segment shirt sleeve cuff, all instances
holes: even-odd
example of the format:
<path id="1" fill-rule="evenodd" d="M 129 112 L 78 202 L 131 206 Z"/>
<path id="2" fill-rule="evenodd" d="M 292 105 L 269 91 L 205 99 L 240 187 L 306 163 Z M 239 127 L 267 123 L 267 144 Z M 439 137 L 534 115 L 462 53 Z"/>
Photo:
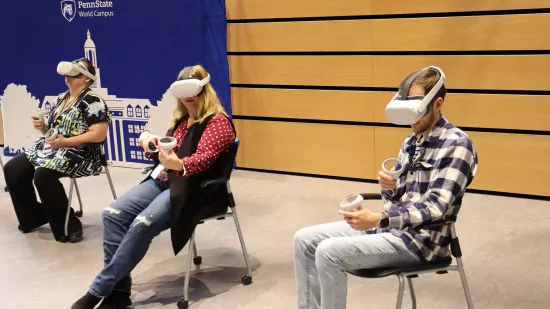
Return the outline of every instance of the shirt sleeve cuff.
<path id="1" fill-rule="evenodd" d="M 389 211 L 387 212 L 389 219 L 389 223 L 388 227 L 393 228 L 401 228 L 403 221 L 402 214 L 398 211 Z"/>
<path id="2" fill-rule="evenodd" d="M 182 164 L 183 169 L 179 171 L 176 172 L 177 175 L 181 177 L 186 176 L 187 173 L 185 165 L 185 161 L 182 159 L 180 159 L 180 161 Z"/>

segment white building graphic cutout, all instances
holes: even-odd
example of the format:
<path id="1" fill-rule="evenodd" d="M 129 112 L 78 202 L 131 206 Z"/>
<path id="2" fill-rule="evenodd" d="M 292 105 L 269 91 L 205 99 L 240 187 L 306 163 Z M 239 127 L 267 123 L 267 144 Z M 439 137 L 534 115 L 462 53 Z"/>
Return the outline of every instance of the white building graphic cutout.
<path id="1" fill-rule="evenodd" d="M 157 101 L 157 105 L 152 105 L 149 99 L 119 98 L 108 93 L 108 89 L 102 87 L 96 47 L 88 30 L 84 48 L 85 57 L 90 60 L 96 69 L 97 79 L 91 89 L 103 98 L 107 105 L 112 116 L 112 121 L 104 147 L 105 153 L 108 160 L 119 166 L 136 166 L 146 163 L 151 164 L 151 160 L 145 158 L 138 141 L 140 135 L 146 127 L 154 134 L 161 136 L 166 132 L 169 119 L 177 104 L 176 98 L 166 91 L 163 96 L 161 101 Z M 27 120 L 37 105 L 40 110 L 49 110 L 55 105 L 57 96 L 46 96 L 41 103 L 26 90 L 26 85 L 9 84 L 1 98 L 4 123 L 5 144 L 4 155 L 9 156 L 17 155 L 27 147 L 31 146 L 34 139 L 40 134 L 32 128 L 30 120 L 28 126 L 21 124 L 21 119 Z"/>

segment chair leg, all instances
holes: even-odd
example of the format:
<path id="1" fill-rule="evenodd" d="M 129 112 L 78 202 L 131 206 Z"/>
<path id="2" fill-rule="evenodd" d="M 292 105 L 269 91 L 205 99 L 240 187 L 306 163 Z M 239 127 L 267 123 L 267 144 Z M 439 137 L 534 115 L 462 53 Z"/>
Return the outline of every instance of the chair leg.
<path id="1" fill-rule="evenodd" d="M 112 180 L 109 170 L 107 166 L 105 166 L 105 170 L 109 183 L 112 193 L 114 199 L 116 200 L 117 198 L 116 194 Z"/>
<path id="2" fill-rule="evenodd" d="M 404 292 L 405 283 L 404 281 L 404 277 L 402 274 L 398 274 L 397 276 L 399 281 L 399 287 L 398 294 L 397 298 L 396 309 L 400 309 L 402 308 L 402 304 Z"/>
<path id="3" fill-rule="evenodd" d="M 243 284 L 247 285 L 251 283 L 252 273 L 251 267 L 247 250 L 245 244 L 244 238 L 242 234 L 242 230 L 241 230 L 237 215 L 236 208 L 237 207 L 232 207 L 232 211 L 237 231 L 240 241 L 245 261 L 247 268 L 247 275 L 244 277 L 242 279 Z"/>
<path id="4" fill-rule="evenodd" d="M 416 298 L 413 285 L 413 282 L 411 278 L 407 277 L 409 287 L 410 291 L 411 298 L 412 304 L 412 309 L 416 309 Z"/>
<path id="5" fill-rule="evenodd" d="M 473 309 L 474 307 L 473 302 L 468 285 L 465 272 L 464 269 L 461 258 L 457 258 L 456 261 L 457 259 L 458 268 L 462 283 L 464 291 L 468 306 L 469 309 Z"/>
<path id="6" fill-rule="evenodd" d="M 193 259 L 193 248 L 195 248 L 194 231 L 191 237 L 189 245 L 189 250 L 187 262 L 186 273 L 184 284 L 184 298 L 183 300 L 187 302 L 189 301 L 189 294 L 188 292 L 189 288 L 190 272 L 191 266 L 191 262 Z"/>
<path id="7" fill-rule="evenodd" d="M 71 177 L 71 182 L 70 187 L 68 200 L 66 218 L 65 217 L 64 234 L 64 238 L 67 238 L 66 240 L 68 241 L 68 227 L 70 212 L 72 202 L 72 198 L 74 185 L 73 179 Z M 64 240 L 63 238 L 62 241 Z"/>
<path id="8" fill-rule="evenodd" d="M 193 241 L 193 256 L 196 257 L 198 256 L 198 252 L 197 250 L 196 243 L 197 242 Z"/>
<path id="9" fill-rule="evenodd" d="M 81 198 L 81 197 L 77 183 L 77 180 L 75 179 L 71 179 L 71 181 L 74 181 L 74 186 L 76 190 L 78 200 L 79 204 L 79 211 L 76 213 L 77 217 L 81 217 L 83 213 L 83 204 Z"/>

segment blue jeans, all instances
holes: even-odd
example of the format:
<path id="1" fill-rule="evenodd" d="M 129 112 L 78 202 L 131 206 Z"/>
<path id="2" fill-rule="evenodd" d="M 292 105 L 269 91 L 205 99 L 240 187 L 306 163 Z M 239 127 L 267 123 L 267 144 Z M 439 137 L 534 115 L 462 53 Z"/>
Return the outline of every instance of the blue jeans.
<path id="1" fill-rule="evenodd" d="M 158 236 L 161 232 L 170 228 L 171 216 L 170 190 L 167 183 L 162 183 L 158 180 L 150 179 L 128 191 L 122 196 L 110 204 L 102 213 L 103 227 L 104 269 L 98 274 L 89 290 L 92 295 L 103 298 L 108 296 L 114 290 L 131 293 L 131 280 L 130 273 L 145 255 L 154 237 Z"/>
<path id="2" fill-rule="evenodd" d="M 295 273 L 297 284 L 297 300 L 299 309 L 346 309 L 347 283 L 346 270 L 355 269 L 401 266 L 420 264 L 421 260 L 416 254 L 408 249 L 403 241 L 390 233 L 376 234 L 374 230 L 364 231 L 358 231 L 351 228 L 346 222 L 342 221 L 309 227 L 299 230 L 294 237 Z"/>

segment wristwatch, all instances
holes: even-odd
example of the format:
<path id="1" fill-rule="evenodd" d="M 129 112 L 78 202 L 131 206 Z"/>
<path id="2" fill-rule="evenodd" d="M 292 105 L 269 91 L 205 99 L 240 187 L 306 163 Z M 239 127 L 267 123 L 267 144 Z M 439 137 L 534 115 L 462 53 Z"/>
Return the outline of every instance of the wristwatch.
<path id="1" fill-rule="evenodd" d="M 382 212 L 381 214 L 381 218 L 378 224 L 379 229 L 380 228 L 384 228 L 389 226 L 389 217 L 386 212 Z"/>

